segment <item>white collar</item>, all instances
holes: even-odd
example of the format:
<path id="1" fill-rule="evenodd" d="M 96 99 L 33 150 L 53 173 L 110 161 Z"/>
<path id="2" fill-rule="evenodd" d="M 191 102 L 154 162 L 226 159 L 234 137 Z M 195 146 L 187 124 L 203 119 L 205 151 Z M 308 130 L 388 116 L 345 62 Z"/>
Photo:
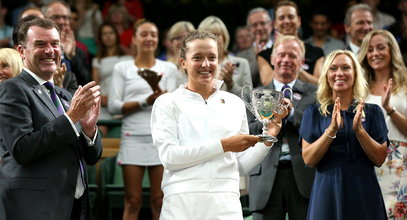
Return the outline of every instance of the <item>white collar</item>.
<path id="1" fill-rule="evenodd" d="M 28 73 L 41 85 L 43 85 L 46 81 L 47 83 L 47 81 L 41 78 L 37 75 L 28 69 L 29 68 L 24 67 L 22 68 Z M 53 79 L 49 80 L 49 81 L 53 83 Z"/>
<path id="2" fill-rule="evenodd" d="M 281 89 L 282 89 L 284 85 L 286 85 L 290 86 L 291 90 L 292 89 L 296 81 L 296 79 L 287 84 L 284 84 L 274 79 L 273 82 L 274 86 L 274 90 L 277 91 L 281 91 Z"/>
<path id="3" fill-rule="evenodd" d="M 354 54 L 357 55 L 360 49 L 360 47 L 354 44 L 350 41 L 349 42 L 349 46 Z"/>

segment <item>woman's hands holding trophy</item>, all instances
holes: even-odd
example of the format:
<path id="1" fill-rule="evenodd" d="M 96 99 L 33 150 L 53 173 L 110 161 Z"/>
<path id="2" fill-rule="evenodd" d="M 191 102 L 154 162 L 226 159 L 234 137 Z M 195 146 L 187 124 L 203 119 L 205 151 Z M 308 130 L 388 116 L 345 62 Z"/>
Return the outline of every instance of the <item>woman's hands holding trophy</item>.
<path id="1" fill-rule="evenodd" d="M 282 120 L 287 117 L 290 113 L 292 108 L 292 104 L 290 100 L 284 97 L 282 109 L 280 112 L 274 111 L 274 113 L 273 117 L 269 121 L 267 125 L 267 134 L 271 136 L 276 137 L 280 131 L 280 130 L 282 126 Z M 271 141 L 266 141 L 268 140 L 264 141 L 265 145 L 270 146 L 271 146 L 273 142 Z"/>

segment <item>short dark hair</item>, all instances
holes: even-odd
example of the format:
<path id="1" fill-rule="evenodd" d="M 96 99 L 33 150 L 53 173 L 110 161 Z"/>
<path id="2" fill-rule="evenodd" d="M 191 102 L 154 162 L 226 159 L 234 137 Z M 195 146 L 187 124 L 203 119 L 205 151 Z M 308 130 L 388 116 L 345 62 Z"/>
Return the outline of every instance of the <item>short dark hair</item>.
<path id="1" fill-rule="evenodd" d="M 37 18 L 35 15 L 29 15 L 23 18 L 19 19 L 18 23 L 16 25 L 13 30 L 12 38 L 14 46 L 15 47 L 17 47 L 19 45 L 20 41 L 20 39 L 18 39 L 18 32 L 22 24 L 34 19 Z"/>
<path id="2" fill-rule="evenodd" d="M 52 20 L 41 18 L 35 18 L 25 22 L 20 22 L 21 24 L 17 31 L 17 38 L 18 44 L 25 45 L 27 41 L 27 33 L 29 28 L 33 26 L 38 26 L 42 28 L 51 29 L 55 28 L 58 32 L 59 34 L 60 32 L 60 31 L 58 27 Z"/>
<path id="3" fill-rule="evenodd" d="M 187 43 L 197 39 L 211 39 L 215 41 L 217 45 L 218 49 L 218 53 L 220 51 L 222 51 L 217 40 L 217 38 L 212 32 L 206 31 L 191 31 L 184 37 L 181 43 L 180 54 L 180 58 L 184 59 L 185 61 L 186 57 L 187 47 Z"/>
<path id="4" fill-rule="evenodd" d="M 297 16 L 301 15 L 300 14 L 298 6 L 295 2 L 287 0 L 282 0 L 284 1 L 280 1 L 275 5 L 274 9 L 274 13 L 276 13 L 279 8 L 285 6 L 290 6 L 294 8 L 295 8 Z M 276 16 L 274 16 L 274 20 L 276 20 Z"/>

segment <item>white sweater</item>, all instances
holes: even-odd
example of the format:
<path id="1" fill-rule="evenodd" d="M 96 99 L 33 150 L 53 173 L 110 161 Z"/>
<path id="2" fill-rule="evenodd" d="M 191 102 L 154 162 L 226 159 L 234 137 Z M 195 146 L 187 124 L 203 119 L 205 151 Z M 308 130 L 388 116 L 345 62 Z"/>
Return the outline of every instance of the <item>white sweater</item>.
<path id="1" fill-rule="evenodd" d="M 239 172 L 247 172 L 260 163 L 270 148 L 261 142 L 241 153 L 224 152 L 221 143 L 221 139 L 238 134 L 248 134 L 249 130 L 247 122 L 245 106 L 240 98 L 228 92 L 217 90 L 206 100 L 199 94 L 186 89 L 181 86 L 172 93 L 168 93 L 161 96 L 156 100 L 152 110 L 151 127 L 154 144 L 158 149 L 159 156 L 164 168 L 162 187 L 165 198 L 173 194 L 193 192 L 233 192 L 239 194 Z"/>

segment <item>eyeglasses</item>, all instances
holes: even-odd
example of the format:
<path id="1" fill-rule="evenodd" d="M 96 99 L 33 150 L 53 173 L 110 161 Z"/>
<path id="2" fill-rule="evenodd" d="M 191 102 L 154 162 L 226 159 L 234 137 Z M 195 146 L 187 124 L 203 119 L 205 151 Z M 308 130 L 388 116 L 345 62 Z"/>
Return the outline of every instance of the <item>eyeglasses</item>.
<path id="1" fill-rule="evenodd" d="M 57 20 L 61 19 L 66 20 L 68 20 L 72 17 L 65 15 L 53 15 L 49 18 L 52 20 Z"/>
<path id="2" fill-rule="evenodd" d="M 175 37 L 171 38 L 171 41 L 176 41 L 180 42 L 182 40 L 183 36 L 177 36 L 179 37 Z"/>

